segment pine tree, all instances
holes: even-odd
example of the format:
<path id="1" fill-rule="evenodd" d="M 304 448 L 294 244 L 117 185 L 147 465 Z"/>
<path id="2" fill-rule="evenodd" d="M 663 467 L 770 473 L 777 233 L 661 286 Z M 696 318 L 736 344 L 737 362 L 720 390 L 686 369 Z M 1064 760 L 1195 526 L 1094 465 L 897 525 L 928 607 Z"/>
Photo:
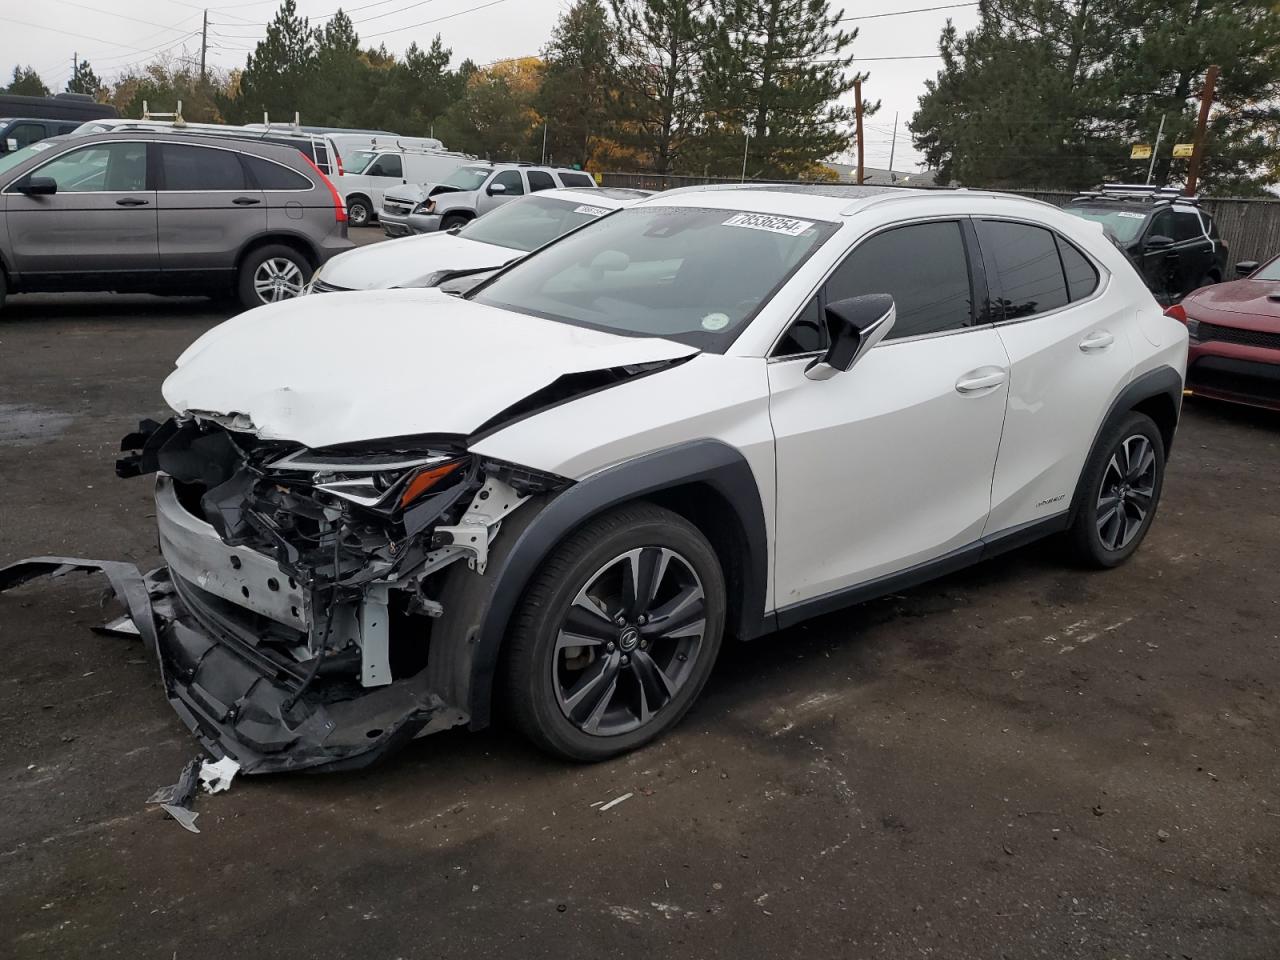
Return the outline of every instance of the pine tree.
<path id="1" fill-rule="evenodd" d="M 702 111 L 698 96 L 697 78 L 704 35 L 700 19 L 702 0 L 611 0 L 618 51 L 616 119 L 618 123 L 617 137 L 622 144 L 640 150 L 648 159 L 650 168 L 656 173 L 670 173 L 681 162 L 687 141 L 697 133 Z"/>
<path id="2" fill-rule="evenodd" d="M 465 88 L 450 107 L 437 130 L 437 134 L 451 148 L 468 152 L 492 160 L 516 160 L 528 158 L 534 151 L 534 131 L 539 119 L 532 104 L 538 91 L 542 65 L 536 57 L 498 63 L 488 68 L 479 68 L 465 60 L 457 72 L 465 79 Z"/>
<path id="3" fill-rule="evenodd" d="M 295 112 L 302 110 L 315 76 L 316 36 L 307 19 L 298 16 L 295 0 L 284 0 L 273 19 L 267 26 L 265 37 L 248 56 L 239 87 L 239 107 L 244 119 L 258 120 L 264 110 L 276 120 L 292 120 Z M 309 122 L 320 118 L 307 117 Z"/>
<path id="4" fill-rule="evenodd" d="M 615 39 L 612 27 L 601 0 L 575 0 L 558 21 L 543 52 L 544 72 L 535 105 L 547 124 L 547 152 L 558 163 L 588 165 L 597 140 L 611 136 L 612 102 Z"/>
<path id="5" fill-rule="evenodd" d="M 847 72 L 852 59 L 846 52 L 858 33 L 838 28 L 844 11 L 832 11 L 828 0 L 710 0 L 704 23 L 708 36 L 701 83 L 707 122 L 704 165 L 721 174 L 739 174 L 745 154 L 747 177 L 788 177 L 810 174 L 815 164 L 848 146 L 851 109 L 837 102 L 853 88 L 854 77 Z"/>
<path id="6" fill-rule="evenodd" d="M 105 91 L 99 78 L 86 60 L 78 60 L 72 76 L 68 81 L 66 87 L 66 92 L 86 94 L 99 99 Z"/>
<path id="7" fill-rule="evenodd" d="M 46 86 L 38 73 L 30 66 L 23 67 L 15 65 L 12 81 L 5 91 L 10 94 L 43 97 L 50 96 L 51 92 Z"/>

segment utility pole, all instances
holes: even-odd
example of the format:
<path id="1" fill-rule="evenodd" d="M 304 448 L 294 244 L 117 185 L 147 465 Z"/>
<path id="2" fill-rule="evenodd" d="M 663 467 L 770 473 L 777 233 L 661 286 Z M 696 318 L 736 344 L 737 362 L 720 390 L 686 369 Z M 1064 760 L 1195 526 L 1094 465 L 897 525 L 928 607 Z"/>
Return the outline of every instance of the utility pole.
<path id="1" fill-rule="evenodd" d="M 203 13 L 202 36 L 200 71 L 201 82 L 205 82 L 206 76 L 207 29 L 208 25 L 207 10 L 206 8 Z"/>
<path id="2" fill-rule="evenodd" d="M 899 114 L 895 110 L 895 116 L 892 139 L 891 140 L 891 151 L 889 161 L 889 170 L 891 182 L 896 182 L 893 173 L 894 158 L 896 145 L 896 134 Z"/>
<path id="3" fill-rule="evenodd" d="M 745 176 L 747 169 L 748 155 L 750 136 L 750 130 L 747 129 L 745 139 L 741 178 L 739 182 L 745 182 Z"/>
<path id="4" fill-rule="evenodd" d="M 1147 186 L 1151 184 L 1155 162 L 1158 155 L 1167 114 L 1162 114 L 1157 136 L 1150 160 L 1146 181 Z"/>
<path id="5" fill-rule="evenodd" d="M 77 92 L 73 89 L 78 72 L 78 52 L 73 52 L 73 69 L 71 79 L 68 84 L 68 90 L 72 92 Z"/>
<path id="6" fill-rule="evenodd" d="M 1190 161 L 1185 192 L 1188 197 L 1195 195 L 1204 146 L 1208 116 L 1213 99 L 1216 82 L 1220 71 L 1220 65 L 1210 65 L 1207 71 L 1201 95 L 1201 105 L 1193 142 L 1193 152 Z"/>
<path id="7" fill-rule="evenodd" d="M 541 165 L 546 166 L 547 127 L 547 122 L 544 120 L 544 126 L 542 142 Z"/>
<path id="8" fill-rule="evenodd" d="M 861 186 L 864 181 L 864 151 L 863 128 L 863 102 L 861 92 L 861 80 L 856 78 L 854 82 L 855 104 L 855 130 L 857 145 L 856 183 Z"/>

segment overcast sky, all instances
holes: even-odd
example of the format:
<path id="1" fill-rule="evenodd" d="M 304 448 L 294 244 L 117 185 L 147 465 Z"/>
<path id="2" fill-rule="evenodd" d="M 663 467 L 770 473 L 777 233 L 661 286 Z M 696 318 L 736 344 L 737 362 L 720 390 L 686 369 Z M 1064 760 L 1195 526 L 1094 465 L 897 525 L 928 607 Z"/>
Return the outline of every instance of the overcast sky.
<path id="1" fill-rule="evenodd" d="M 51 88 L 62 90 L 71 73 L 73 53 L 89 60 L 98 75 L 108 80 L 132 65 L 141 65 L 160 53 L 199 55 L 202 6 L 193 0 L 42 0 L 37 4 L 0 3 L 0 66 L 6 83 L 15 64 L 33 65 Z M 438 31 L 454 53 L 454 66 L 467 56 L 479 63 L 538 53 L 567 0 L 353 0 L 343 5 L 356 24 L 363 45 L 383 44 L 397 54 L 415 40 L 424 47 Z M 873 15 L 957 3 L 953 0 L 849 0 L 843 7 L 860 31 L 851 51 L 859 58 L 936 55 L 938 35 L 949 14 L 963 31 L 977 22 L 975 5 L 880 18 Z M 918 160 L 905 128 L 925 84 L 939 67 L 938 59 L 866 60 L 860 67 L 870 73 L 863 97 L 882 100 L 881 112 L 866 121 L 866 165 L 888 167 L 895 110 L 900 116 L 894 169 L 910 171 Z M 238 0 L 209 7 L 209 63 L 222 68 L 239 67 L 279 5 L 279 0 Z M 337 0 L 298 0 L 299 12 L 317 23 L 337 9 Z"/>

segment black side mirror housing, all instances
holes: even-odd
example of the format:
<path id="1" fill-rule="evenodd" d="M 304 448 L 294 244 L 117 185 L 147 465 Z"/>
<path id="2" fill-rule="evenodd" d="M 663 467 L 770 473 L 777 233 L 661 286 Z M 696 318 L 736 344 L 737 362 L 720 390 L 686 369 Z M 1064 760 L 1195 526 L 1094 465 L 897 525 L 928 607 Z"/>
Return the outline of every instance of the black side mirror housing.
<path id="1" fill-rule="evenodd" d="M 1245 277 L 1254 272 L 1259 266 L 1259 262 L 1254 260 L 1246 260 L 1237 262 L 1234 269 L 1237 276 L 1241 277 Z"/>
<path id="2" fill-rule="evenodd" d="M 1148 249 L 1161 249 L 1169 247 L 1174 244 L 1174 240 L 1170 237 L 1162 235 L 1154 235 L 1147 238 L 1145 245 Z"/>
<path id="3" fill-rule="evenodd" d="M 52 195 L 57 193 L 57 184 L 54 179 L 47 177 L 27 177 L 15 188 L 24 195 Z"/>
<path id="4" fill-rule="evenodd" d="M 887 334 L 893 326 L 896 317 L 893 297 L 887 294 L 869 294 L 831 302 L 826 306 L 824 315 L 829 337 L 829 346 L 823 357 L 814 359 L 805 369 L 805 376 L 812 380 L 827 380 L 837 373 L 848 371 L 858 360 Z"/>

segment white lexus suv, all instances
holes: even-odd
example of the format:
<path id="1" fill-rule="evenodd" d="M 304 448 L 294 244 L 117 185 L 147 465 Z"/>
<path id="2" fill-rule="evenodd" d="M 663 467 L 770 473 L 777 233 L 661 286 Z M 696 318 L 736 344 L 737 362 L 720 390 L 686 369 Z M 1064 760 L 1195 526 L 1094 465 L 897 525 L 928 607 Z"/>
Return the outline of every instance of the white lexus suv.
<path id="1" fill-rule="evenodd" d="M 457 298 L 433 289 L 385 290 L 284 302 L 247 312 L 206 333 L 182 355 L 162 391 L 176 416 L 127 438 L 122 473 L 154 472 L 163 567 L 143 578 L 117 563 L 106 569 L 159 660 L 171 704 L 216 756 L 232 755 L 246 772 L 363 764 L 409 738 L 456 725 L 485 726 L 498 699 L 535 743 L 563 757 L 596 761 L 637 747 L 676 724 L 700 692 L 727 636 L 746 640 L 935 576 L 1049 534 L 1062 534 L 1087 563 L 1112 567 L 1132 555 L 1153 521 L 1180 406 L 1188 336 L 1097 226 L 1035 201 L 987 193 L 817 186 L 691 191 L 653 197 L 568 234 Z M 0 588 L 46 571 L 96 563 L 48 557 L 0 571 Z"/>

